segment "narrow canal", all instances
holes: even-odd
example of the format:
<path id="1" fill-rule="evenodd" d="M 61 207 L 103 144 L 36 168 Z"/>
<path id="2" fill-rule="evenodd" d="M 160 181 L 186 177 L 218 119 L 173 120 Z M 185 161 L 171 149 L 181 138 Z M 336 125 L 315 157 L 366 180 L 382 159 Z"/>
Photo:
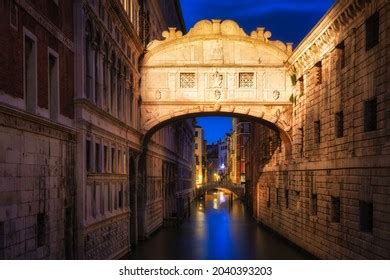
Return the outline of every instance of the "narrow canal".
<path id="1" fill-rule="evenodd" d="M 245 208 L 241 201 L 235 199 L 232 204 L 229 201 L 229 196 L 221 192 L 206 195 L 204 199 L 196 202 L 189 218 L 180 227 L 167 227 L 160 230 L 151 236 L 150 239 L 140 243 L 126 259 L 242 259 L 311 259 L 311 256 L 299 250 L 284 240 L 258 225 L 252 217 L 247 213 Z"/>

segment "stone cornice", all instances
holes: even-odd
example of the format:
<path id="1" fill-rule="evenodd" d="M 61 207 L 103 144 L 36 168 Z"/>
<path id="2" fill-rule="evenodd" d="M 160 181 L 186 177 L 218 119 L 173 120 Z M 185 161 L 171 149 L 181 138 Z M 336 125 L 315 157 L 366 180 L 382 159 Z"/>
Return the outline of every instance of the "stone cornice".
<path id="1" fill-rule="evenodd" d="M 12 108 L 8 105 L 0 103 L 0 126 L 12 127 L 16 129 L 23 130 L 33 133 L 37 133 L 48 137 L 55 138 L 68 141 L 76 141 L 76 130 L 70 127 L 57 123 L 51 121 L 42 117 L 37 116 L 21 110 L 14 108 Z"/>
<path id="2" fill-rule="evenodd" d="M 289 62 L 292 68 L 291 70 L 300 76 L 305 71 L 310 68 L 323 56 L 337 45 L 339 39 L 338 37 L 340 32 L 358 16 L 365 7 L 366 3 L 371 2 L 371 0 L 344 0 L 342 1 L 337 1 L 334 5 L 311 31 L 302 41 L 295 50 L 289 59 Z"/>

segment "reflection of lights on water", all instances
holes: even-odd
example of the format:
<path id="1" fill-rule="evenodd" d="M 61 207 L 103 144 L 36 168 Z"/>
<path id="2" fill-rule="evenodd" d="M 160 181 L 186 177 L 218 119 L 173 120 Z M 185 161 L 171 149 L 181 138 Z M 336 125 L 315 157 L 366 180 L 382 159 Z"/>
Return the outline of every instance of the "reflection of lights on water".
<path id="1" fill-rule="evenodd" d="M 224 203 L 226 200 L 225 196 L 223 192 L 220 192 L 219 194 L 219 198 L 220 204 Z"/>

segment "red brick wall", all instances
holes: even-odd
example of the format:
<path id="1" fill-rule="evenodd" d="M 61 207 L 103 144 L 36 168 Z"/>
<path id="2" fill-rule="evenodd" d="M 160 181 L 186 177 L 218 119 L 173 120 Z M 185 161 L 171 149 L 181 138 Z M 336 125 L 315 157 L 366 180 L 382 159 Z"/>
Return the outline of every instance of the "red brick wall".
<path id="1" fill-rule="evenodd" d="M 37 37 L 37 64 L 38 71 L 37 76 L 38 82 L 37 105 L 42 108 L 48 109 L 48 48 L 50 48 L 58 53 L 59 57 L 60 83 L 60 113 L 72 119 L 73 115 L 74 80 L 73 75 L 73 52 L 58 40 L 45 28 L 39 24 L 22 8 L 18 6 L 18 29 L 16 30 L 10 26 L 10 0 L 4 0 L 0 5 L 0 48 L 0 60 L 1 64 L 0 71 L 0 89 L 9 95 L 19 98 L 23 98 L 23 26 Z M 49 20 L 60 29 L 68 38 L 73 39 L 73 18 L 72 13 L 73 7 L 72 1 L 59 1 L 60 8 L 51 0 L 44 1 L 31 1 L 32 5 L 44 17 Z"/>

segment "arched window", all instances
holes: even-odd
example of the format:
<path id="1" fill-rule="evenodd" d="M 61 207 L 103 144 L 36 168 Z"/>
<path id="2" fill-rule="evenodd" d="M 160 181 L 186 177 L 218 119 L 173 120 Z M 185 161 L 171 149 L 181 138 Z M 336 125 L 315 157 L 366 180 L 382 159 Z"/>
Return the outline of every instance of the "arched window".
<path id="1" fill-rule="evenodd" d="M 122 71 L 122 64 L 120 60 L 118 60 L 118 64 L 117 89 L 117 117 L 120 118 L 121 118 L 122 114 L 122 107 L 123 103 L 122 98 L 122 77 L 121 79 Z"/>
<path id="2" fill-rule="evenodd" d="M 108 80 L 107 76 L 109 55 L 108 46 L 107 42 L 105 42 L 104 45 L 104 49 L 103 68 L 103 107 L 106 111 L 108 108 Z"/>
<path id="3" fill-rule="evenodd" d="M 116 86 L 115 81 L 116 83 L 116 69 L 115 71 L 116 59 L 114 51 L 111 56 L 111 60 L 112 66 L 110 70 L 112 72 L 110 73 L 111 79 L 111 113 L 115 112 L 114 111 L 114 107 L 115 103 L 114 102 L 115 98 Z"/>
<path id="4" fill-rule="evenodd" d="M 98 104 L 100 99 L 99 93 L 100 83 L 99 75 L 100 67 L 99 58 L 100 52 L 99 54 L 100 42 L 100 35 L 101 34 L 97 33 L 95 39 L 95 43 L 96 49 L 94 55 L 94 75 L 95 89 L 94 100 L 95 104 Z"/>
<path id="5" fill-rule="evenodd" d="M 84 66 L 85 72 L 85 94 L 87 98 L 90 98 L 91 94 L 92 83 L 91 66 L 91 59 L 90 55 L 91 49 L 92 29 L 91 22 L 87 21 L 86 25 L 85 36 L 85 68 Z"/>

